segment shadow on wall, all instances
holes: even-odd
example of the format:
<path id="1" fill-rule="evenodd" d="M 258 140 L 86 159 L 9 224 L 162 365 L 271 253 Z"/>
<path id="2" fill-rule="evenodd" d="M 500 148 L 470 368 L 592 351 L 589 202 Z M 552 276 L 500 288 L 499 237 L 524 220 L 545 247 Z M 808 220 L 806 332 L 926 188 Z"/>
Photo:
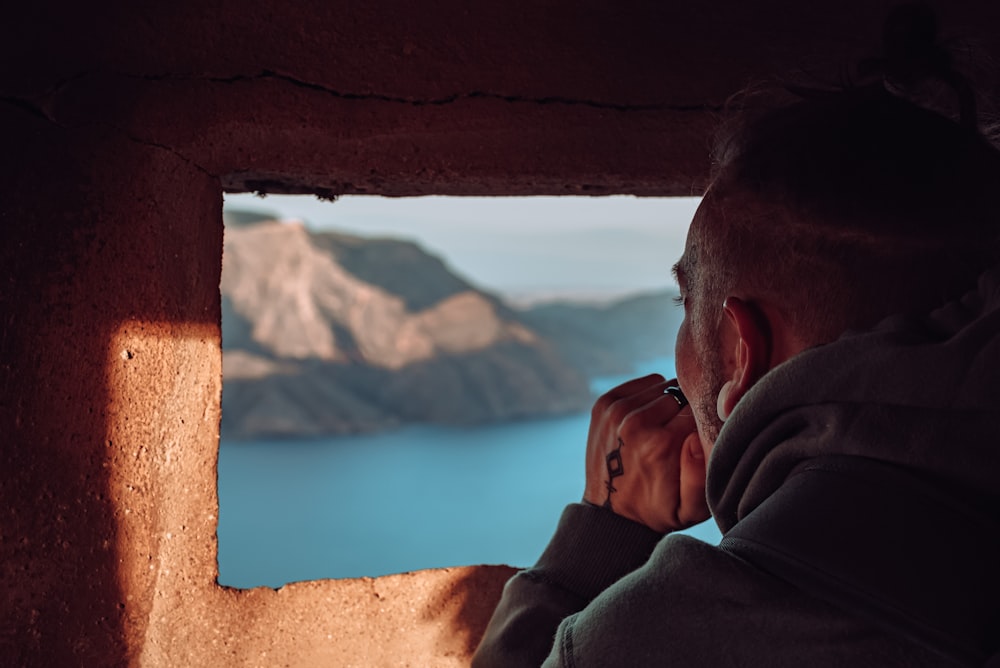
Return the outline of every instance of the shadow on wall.
<path id="1" fill-rule="evenodd" d="M 160 469 L 167 469 L 165 443 L 209 443 L 218 423 L 210 398 L 217 393 L 218 283 L 221 225 L 205 225 L 192 211 L 221 216 L 217 184 L 170 153 L 131 142 L 108 130 L 68 130 L 16 107 L 0 104 L 0 125 L 11 130 L 0 169 L 4 192 L 0 207 L 0 381 L 0 424 L 9 425 L 0 450 L 0 566 L 4 599 L 0 607 L 0 662 L 4 665 L 127 665 L 142 647 L 150 620 L 164 531 Z M 163 326 L 141 328 L 123 337 L 122 323 L 157 322 Z M 206 529 L 194 539 L 211 549 L 210 532 Z M 175 404 L 163 400 L 168 389 L 182 398 Z M 192 193 L 186 201 L 170 196 L 175 192 Z"/>
<path id="2" fill-rule="evenodd" d="M 506 582 L 518 569 L 506 566 L 480 566 L 466 569 L 465 575 L 454 582 L 452 586 L 435 594 L 423 611 L 421 619 L 428 621 L 450 619 L 451 624 L 439 633 L 438 644 L 442 646 L 454 646 L 461 643 L 466 656 L 471 656 L 479 643 Z"/>
<path id="3" fill-rule="evenodd" d="M 114 281 L 117 274 L 100 265 L 104 219 L 97 213 L 85 178 L 94 146 L 73 145 L 62 129 L 9 107 L 0 111 L 0 126 L 19 128 L 31 141 L 6 141 L 0 176 L 5 192 L 0 208 L 3 236 L 0 245 L 0 387 L 10 403 L 0 402 L 0 423 L 8 425 L 0 452 L 0 560 L 4 591 L 0 612 L 0 663 L 7 665 L 117 665 L 126 663 L 128 614 L 119 578 L 118 526 L 107 458 L 116 444 L 108 440 L 106 377 L 107 348 L 117 313 L 113 291 L 101 282 Z"/>

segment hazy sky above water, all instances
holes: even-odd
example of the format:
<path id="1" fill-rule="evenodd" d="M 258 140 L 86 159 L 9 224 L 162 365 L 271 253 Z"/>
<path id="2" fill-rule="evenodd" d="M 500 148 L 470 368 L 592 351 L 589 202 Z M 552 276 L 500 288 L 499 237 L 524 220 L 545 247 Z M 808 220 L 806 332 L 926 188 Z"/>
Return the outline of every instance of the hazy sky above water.
<path id="1" fill-rule="evenodd" d="M 225 196 L 226 208 L 266 212 L 282 219 L 301 219 L 314 229 L 334 229 L 364 236 L 387 236 L 417 240 L 426 250 L 444 258 L 450 267 L 475 284 L 516 297 L 564 295 L 597 297 L 664 288 L 674 285 L 669 269 L 682 253 L 686 230 L 700 198 L 573 197 L 447 197 L 389 198 L 370 196 L 346 196 L 330 203 L 308 196 L 273 195 L 262 198 L 247 193 Z"/>

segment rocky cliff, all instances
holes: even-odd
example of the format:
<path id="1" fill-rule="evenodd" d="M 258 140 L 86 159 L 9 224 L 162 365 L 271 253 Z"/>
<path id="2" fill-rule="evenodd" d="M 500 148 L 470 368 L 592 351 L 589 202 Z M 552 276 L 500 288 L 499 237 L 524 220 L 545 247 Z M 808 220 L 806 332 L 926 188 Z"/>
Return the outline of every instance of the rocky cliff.
<path id="1" fill-rule="evenodd" d="M 228 213 L 222 284 L 224 364 L 223 434 L 235 438 L 302 436 L 370 431 L 415 422 L 465 424 L 586 411 L 592 400 L 586 380 L 592 376 L 628 373 L 638 360 L 672 356 L 673 343 L 682 313 L 670 303 L 673 293 L 648 294 L 604 304 L 558 302 L 516 310 L 452 273 L 444 263 L 412 242 L 390 239 L 370 239 L 332 232 L 316 232 L 300 225 Z"/>
<path id="2" fill-rule="evenodd" d="M 586 409 L 591 401 L 585 376 L 548 338 L 541 336 L 494 296 L 478 290 L 448 270 L 445 264 L 412 243 L 395 240 L 374 240 L 327 232 L 312 232 L 300 224 L 246 221 L 226 228 L 222 282 L 224 363 L 223 434 L 234 438 L 347 433 L 378 429 L 415 421 L 461 424 L 565 413 Z"/>
<path id="3" fill-rule="evenodd" d="M 629 373 L 637 362 L 664 357 L 673 357 L 676 336 L 684 311 L 673 303 L 677 292 L 663 291 L 624 298 L 607 304 L 586 304 L 566 301 L 543 304 L 524 310 L 520 315 L 522 321 L 535 332 L 553 342 L 565 360 L 588 377 L 625 374 Z"/>

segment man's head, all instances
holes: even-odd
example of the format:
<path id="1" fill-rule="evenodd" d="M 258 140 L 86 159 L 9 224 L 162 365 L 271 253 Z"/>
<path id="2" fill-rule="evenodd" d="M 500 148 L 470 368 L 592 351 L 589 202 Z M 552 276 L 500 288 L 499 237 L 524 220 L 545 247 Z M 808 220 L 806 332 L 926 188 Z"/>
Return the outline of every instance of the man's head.
<path id="1" fill-rule="evenodd" d="M 746 121 L 722 143 L 717 155 L 717 173 L 694 219 L 677 272 L 685 302 L 685 315 L 676 350 L 679 380 L 692 401 L 706 453 L 713 445 L 723 421 L 741 397 L 764 373 L 804 349 L 832 341 L 848 330 L 869 328 L 890 314 L 927 312 L 966 291 L 984 269 L 995 261 L 1000 220 L 1000 154 L 973 130 L 891 95 L 880 86 L 816 95 Z"/>

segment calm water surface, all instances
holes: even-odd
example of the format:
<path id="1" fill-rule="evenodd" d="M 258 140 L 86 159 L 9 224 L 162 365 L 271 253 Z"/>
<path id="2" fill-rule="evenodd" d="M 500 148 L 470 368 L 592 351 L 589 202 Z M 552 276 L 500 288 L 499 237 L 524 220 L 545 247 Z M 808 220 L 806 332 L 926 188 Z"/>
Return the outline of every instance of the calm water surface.
<path id="1" fill-rule="evenodd" d="M 584 455 L 589 416 L 584 414 L 553 419 L 464 428 L 419 426 L 388 433 L 328 439 L 281 441 L 221 442 L 218 477 L 220 508 L 218 532 L 220 583 L 234 587 L 277 586 L 299 580 L 372 576 L 436 567 L 475 564 L 531 565 L 549 540 L 564 506 L 583 497 Z M 711 521 L 688 531 L 709 542 L 719 542 L 718 530 Z M 672 374 L 672 360 L 661 360 L 639 371 Z M 594 383 L 599 393 L 623 380 L 608 378 Z"/>

